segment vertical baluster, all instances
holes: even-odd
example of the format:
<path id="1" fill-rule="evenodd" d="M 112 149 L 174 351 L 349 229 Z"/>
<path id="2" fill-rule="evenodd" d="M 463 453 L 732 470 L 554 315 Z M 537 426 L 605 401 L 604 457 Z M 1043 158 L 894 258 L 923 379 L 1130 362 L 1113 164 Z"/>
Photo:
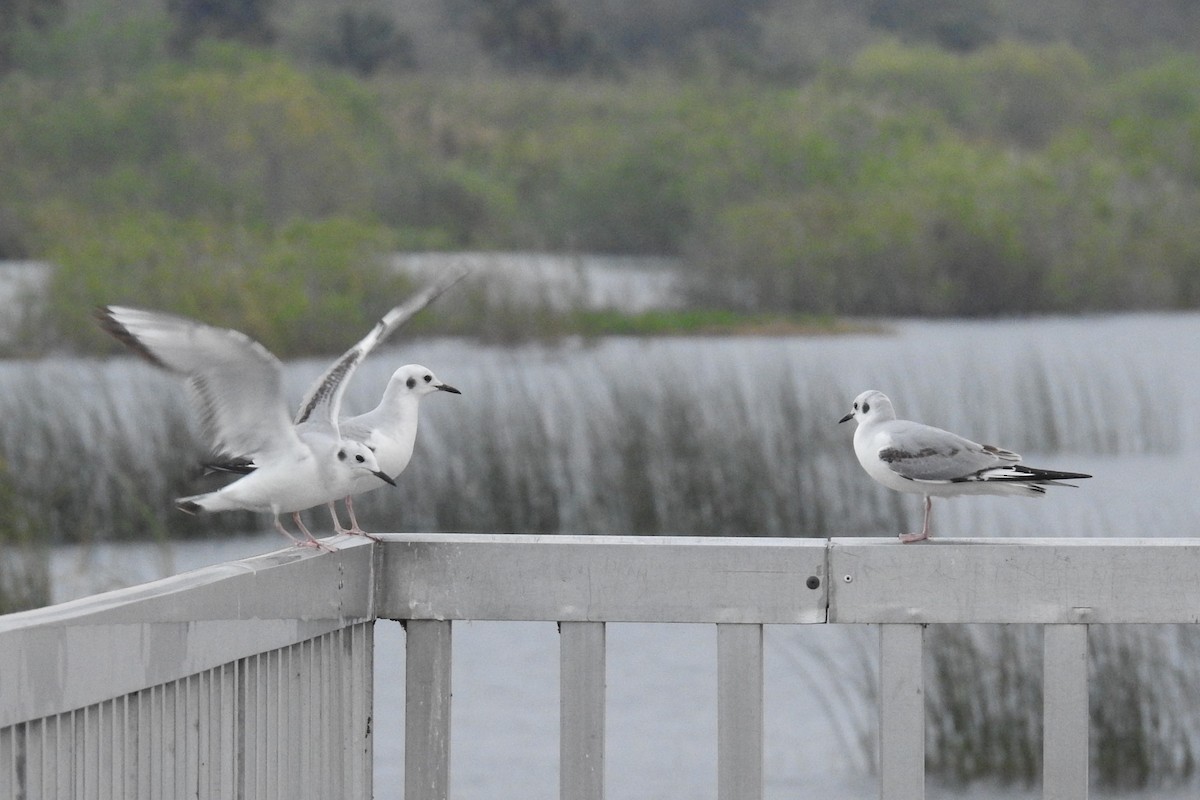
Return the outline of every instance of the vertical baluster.
<path id="1" fill-rule="evenodd" d="M 879 757 L 880 797 L 884 800 L 924 800 L 924 765 L 925 751 L 923 665 L 923 626 L 915 624 L 885 624 L 880 626 L 880 740 Z"/>
<path id="2" fill-rule="evenodd" d="M 99 777 L 100 773 L 99 754 L 100 724 L 98 706 L 92 705 L 84 708 L 76 718 L 78 726 L 77 731 L 79 741 L 76 760 L 78 766 L 82 771 L 84 797 L 91 798 L 97 797 L 99 793 Z"/>
<path id="3" fill-rule="evenodd" d="M 718 800 L 761 800 L 763 792 L 763 630 L 760 624 L 717 624 L 718 677 L 718 794 Z"/>
<path id="4" fill-rule="evenodd" d="M 412 620 L 407 623 L 406 694 L 405 800 L 447 800 L 449 789 L 450 712 L 451 692 L 451 625 L 450 621 Z"/>
<path id="5" fill-rule="evenodd" d="M 301 683 L 303 676 L 302 660 L 303 652 L 300 644 L 294 644 L 284 649 L 285 674 L 281 694 L 281 719 L 286 725 L 280 743 L 282 759 L 287 762 L 287 770 L 280 778 L 280 796 L 284 798 L 297 798 L 304 784 L 300 776 L 307 759 L 303 749 L 306 739 L 303 730 Z"/>
<path id="6" fill-rule="evenodd" d="M 373 779 L 373 730 L 372 719 L 373 711 L 374 659 L 374 621 L 355 626 L 351 638 L 351 667 L 352 689 L 350 697 L 353 710 L 349 715 L 349 726 L 348 735 L 353 754 L 351 762 L 353 772 L 350 777 L 348 797 L 366 800 L 374 796 Z"/>
<path id="7" fill-rule="evenodd" d="M 564 800 L 599 800 L 603 799 L 606 671 L 606 630 L 603 622 L 562 622 L 560 627 L 560 797 Z"/>
<path id="8" fill-rule="evenodd" d="M 220 797 L 225 798 L 234 797 L 238 771 L 238 749 L 235 734 L 239 705 L 238 700 L 238 662 L 231 662 L 221 666 L 219 671 L 220 681 L 219 711 L 220 715 Z"/>
<path id="9" fill-rule="evenodd" d="M 58 754 L 58 732 L 61 715 L 55 715 L 45 719 L 42 724 L 41 743 L 41 758 L 38 767 L 42 782 L 42 797 L 53 800 L 65 795 L 65 791 L 60 792 L 58 774 L 59 767 Z"/>
<path id="10" fill-rule="evenodd" d="M 0 728 L 0 796 L 17 797 L 20 788 L 17 777 L 16 734 L 17 725 Z"/>
<path id="11" fill-rule="evenodd" d="M 55 763 L 50 773 L 55 776 L 57 797 L 74 797 L 78 786 L 74 758 L 74 711 L 56 715 L 55 720 Z"/>
<path id="12" fill-rule="evenodd" d="M 1087 624 L 1055 624 L 1043 626 L 1044 647 L 1043 800 L 1088 800 L 1089 725 Z"/>
<path id="13" fill-rule="evenodd" d="M 113 770 L 114 733 L 113 718 L 113 701 L 105 701 L 91 707 L 95 716 L 95 736 L 94 743 L 96 763 L 96 783 L 95 796 L 102 800 L 111 800 L 114 781 Z"/>
<path id="14" fill-rule="evenodd" d="M 53 718 L 32 721 L 24 725 L 24 787 L 28 798 L 50 798 L 54 796 L 45 788 L 43 764 L 47 725 Z"/>
<path id="15" fill-rule="evenodd" d="M 265 694 L 267 703 L 266 714 L 267 735 L 265 741 L 265 762 L 268 768 L 263 785 L 267 790 L 266 797 L 272 800 L 279 800 L 285 796 L 281 787 L 281 772 L 286 755 L 282 752 L 283 748 L 282 743 L 283 729 L 286 725 L 281 703 L 283 673 L 282 662 L 287 649 L 277 649 L 267 654 L 265 689 Z"/>
<path id="16" fill-rule="evenodd" d="M 142 690 L 135 695 L 136 699 L 129 719 L 132 754 L 132 771 L 131 786 L 134 787 L 138 800 L 148 800 L 151 796 L 151 761 L 150 754 L 155 743 L 159 743 L 158 732 L 152 720 L 154 704 L 154 688 L 150 687 Z"/>
<path id="17" fill-rule="evenodd" d="M 342 794 L 342 767 L 344 760 L 339 734 L 342 724 L 342 710 L 339 697 L 340 679 L 337 659 L 340 652 L 340 638 L 342 631 L 338 629 L 321 637 L 321 687 L 324 710 L 321 725 L 321 739 L 323 743 L 326 795 Z"/>

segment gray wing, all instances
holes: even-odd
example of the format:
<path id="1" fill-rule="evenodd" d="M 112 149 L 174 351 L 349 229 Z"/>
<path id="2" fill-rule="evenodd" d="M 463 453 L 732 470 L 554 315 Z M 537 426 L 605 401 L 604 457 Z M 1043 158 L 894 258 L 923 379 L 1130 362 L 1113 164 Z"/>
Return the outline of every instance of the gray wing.
<path id="1" fill-rule="evenodd" d="M 402 326 L 444 292 L 469 274 L 465 268 L 417 293 L 406 302 L 388 311 L 366 336 L 337 359 L 308 390 L 302 401 L 294 422 L 329 426 L 336 429 L 342 398 L 349 381 L 357 367 L 375 347 Z"/>
<path id="2" fill-rule="evenodd" d="M 186 377 L 191 400 L 198 414 L 204 432 L 218 455 L 246 457 L 292 446 L 299 441 L 288 418 L 282 385 L 282 369 L 279 360 L 258 342 L 235 330 L 215 328 L 183 317 L 119 306 L 107 306 L 96 311 L 101 327 L 136 353 L 157 366 Z"/>
<path id="3" fill-rule="evenodd" d="M 878 451 L 879 458 L 895 473 L 911 480 L 944 481 L 960 480 L 984 470 L 1017 462 L 1021 457 L 1010 451 L 992 446 L 979 444 L 951 432 L 917 423 L 898 421 L 887 430 L 887 441 Z"/>

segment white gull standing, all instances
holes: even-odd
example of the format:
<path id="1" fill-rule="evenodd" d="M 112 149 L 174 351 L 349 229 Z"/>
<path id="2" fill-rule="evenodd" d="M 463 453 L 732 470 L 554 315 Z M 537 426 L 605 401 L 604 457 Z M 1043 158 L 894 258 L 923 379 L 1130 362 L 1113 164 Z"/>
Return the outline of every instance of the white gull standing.
<path id="1" fill-rule="evenodd" d="M 397 369 L 391 377 L 379 404 L 370 411 L 338 422 L 343 435 L 369 447 L 391 483 L 404 471 L 412 457 L 418 424 L 419 402 L 422 397 L 437 391 L 461 395 L 458 389 L 440 380 L 426 367 L 410 363 Z M 448 289 L 467 276 L 467 270 L 459 270 L 415 295 L 407 301 L 387 312 L 367 335 L 333 362 L 323 375 L 310 387 L 302 401 L 295 422 L 300 431 L 320 430 L 328 425 L 332 413 L 328 408 L 331 398 L 323 388 L 337 374 L 345 383 L 370 352 Z M 373 537 L 360 527 L 353 508 L 353 496 L 379 488 L 384 484 L 373 475 L 358 475 L 344 498 L 351 525 L 349 529 L 342 528 L 332 501 L 329 505 L 336 532 Z"/>
<path id="2" fill-rule="evenodd" d="M 253 460 L 258 469 L 215 492 L 176 499 L 177 507 L 189 513 L 236 510 L 271 512 L 275 528 L 298 545 L 323 547 L 300 520 L 299 511 L 345 496 L 359 476 L 391 483 L 367 445 L 341 437 L 336 422 L 342 394 L 341 376 L 331 376 L 322 390 L 328 399 L 322 409 L 331 422 L 323 428 L 300 433 L 290 421 L 282 388 L 282 364 L 266 348 L 241 332 L 209 326 L 183 317 L 119 306 L 107 306 L 96 311 L 101 328 L 154 365 L 186 377 L 190 397 L 215 454 L 226 457 L 236 454 Z M 279 521 L 280 513 L 290 513 L 307 540 L 295 539 Z"/>
<path id="3" fill-rule="evenodd" d="M 342 432 L 346 437 L 363 443 L 374 452 L 381 470 L 394 481 L 404 471 L 412 457 L 418 425 L 419 401 L 424 396 L 438 391 L 461 394 L 458 389 L 440 380 L 427 368 L 415 363 L 398 368 L 391 377 L 379 404 L 372 411 L 340 421 Z M 361 529 L 355 516 L 352 497 L 381 487 L 383 483 L 368 474 L 355 477 L 353 490 L 346 495 L 345 504 L 352 527 L 341 532 L 374 538 Z M 336 526 L 340 524 L 334 510 L 330 507 Z M 304 422 L 299 426 L 303 431 L 309 423 Z"/>
<path id="4" fill-rule="evenodd" d="M 878 391 L 867 390 L 855 398 L 851 412 L 840 419 L 840 424 L 853 419 L 858 423 L 853 439 L 856 457 L 869 476 L 888 488 L 924 496 L 924 523 L 921 532 L 899 536 L 906 544 L 931 537 L 930 522 L 931 500 L 934 495 L 948 497 L 970 494 L 1012 495 L 1038 497 L 1044 494 L 1046 486 L 1070 486 L 1059 481 L 1090 478 L 1088 474 L 1038 469 L 1019 464 L 1021 457 L 1012 451 L 990 445 L 982 445 L 945 430 L 906 420 L 898 420 L 889 397 Z"/>

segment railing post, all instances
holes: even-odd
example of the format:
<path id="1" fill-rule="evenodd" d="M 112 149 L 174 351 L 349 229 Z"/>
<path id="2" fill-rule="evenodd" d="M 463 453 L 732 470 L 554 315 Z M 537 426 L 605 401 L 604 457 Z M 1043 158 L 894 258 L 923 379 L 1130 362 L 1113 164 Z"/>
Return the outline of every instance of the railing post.
<path id="1" fill-rule="evenodd" d="M 923 666 L 923 626 L 919 624 L 904 624 L 893 623 L 880 625 L 880 722 L 879 771 L 881 800 L 924 800 L 924 776 L 925 744 Z"/>
<path id="2" fill-rule="evenodd" d="M 1043 800 L 1087 800 L 1089 771 L 1089 744 L 1088 657 L 1087 624 L 1048 624 L 1043 627 L 1044 648 L 1043 775 Z"/>
<path id="3" fill-rule="evenodd" d="M 560 627 L 560 797 L 564 800 L 599 800 L 603 799 L 606 671 L 605 657 L 606 631 L 604 622 L 562 622 Z"/>
<path id="4" fill-rule="evenodd" d="M 405 755 L 405 800 L 447 800 L 449 792 L 450 711 L 451 691 L 451 622 L 436 620 L 409 620 L 407 624 Z"/>
<path id="5" fill-rule="evenodd" d="M 763 793 L 763 629 L 760 624 L 722 623 L 717 625 L 718 639 L 718 800 L 761 800 Z"/>

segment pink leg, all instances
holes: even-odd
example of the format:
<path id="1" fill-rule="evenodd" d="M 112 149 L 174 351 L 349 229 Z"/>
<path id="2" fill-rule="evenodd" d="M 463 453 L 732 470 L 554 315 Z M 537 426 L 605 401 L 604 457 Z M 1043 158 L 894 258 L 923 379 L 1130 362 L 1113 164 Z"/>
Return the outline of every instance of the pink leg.
<path id="1" fill-rule="evenodd" d="M 335 501 L 332 501 L 327 504 L 334 526 L 334 532 L 338 535 L 349 533 L 353 533 L 353 530 L 349 530 L 343 527 L 337 514 Z"/>
<path id="2" fill-rule="evenodd" d="M 910 543 L 928 539 L 931 535 L 930 527 L 931 505 L 931 496 L 925 496 L 924 513 L 924 521 L 922 530 L 918 533 L 908 534 L 901 534 L 899 538 L 902 543 Z"/>
<path id="3" fill-rule="evenodd" d="M 337 549 L 316 539 L 303 523 L 299 512 L 293 512 L 293 519 L 299 529 L 307 538 L 306 540 L 297 542 L 298 546 L 307 547 L 314 547 L 318 549 L 323 549 L 332 552 Z"/>
<path id="4" fill-rule="evenodd" d="M 294 544 L 298 546 L 303 546 L 303 543 L 286 530 L 280 521 L 277 514 L 276 514 L 273 521 L 274 527 Z"/>
<path id="5" fill-rule="evenodd" d="M 374 541 L 382 541 L 380 538 L 364 531 L 357 522 L 352 502 L 352 496 L 347 496 L 344 501 L 351 523 L 351 528 L 343 532 L 349 534 L 363 536 Z"/>

